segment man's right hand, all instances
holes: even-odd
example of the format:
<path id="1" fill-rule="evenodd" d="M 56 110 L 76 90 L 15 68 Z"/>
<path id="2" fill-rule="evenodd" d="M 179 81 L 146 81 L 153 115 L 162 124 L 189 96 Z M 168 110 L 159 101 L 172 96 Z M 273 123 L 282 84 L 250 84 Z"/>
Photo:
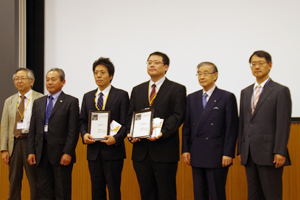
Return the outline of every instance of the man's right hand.
<path id="1" fill-rule="evenodd" d="M 86 133 L 83 137 L 84 143 L 87 144 L 92 144 L 96 142 L 93 138 L 89 133 Z"/>
<path id="2" fill-rule="evenodd" d="M 127 136 L 129 140 L 131 143 L 135 143 L 136 142 L 141 140 L 138 138 L 132 138 L 131 134 L 129 133 L 128 132 Z"/>
<path id="3" fill-rule="evenodd" d="M 3 162 L 7 165 L 9 165 L 9 156 L 10 158 L 8 151 L 2 151 L 2 158 Z"/>
<path id="4" fill-rule="evenodd" d="M 237 156 L 240 162 L 241 162 L 241 154 L 240 154 Z"/>
<path id="5" fill-rule="evenodd" d="M 190 165 L 190 153 L 188 152 L 186 152 L 182 154 L 183 162 L 188 165 Z"/>
<path id="6" fill-rule="evenodd" d="M 28 158 L 27 160 L 30 165 L 32 165 L 36 164 L 35 154 L 30 154 L 29 153 Z"/>

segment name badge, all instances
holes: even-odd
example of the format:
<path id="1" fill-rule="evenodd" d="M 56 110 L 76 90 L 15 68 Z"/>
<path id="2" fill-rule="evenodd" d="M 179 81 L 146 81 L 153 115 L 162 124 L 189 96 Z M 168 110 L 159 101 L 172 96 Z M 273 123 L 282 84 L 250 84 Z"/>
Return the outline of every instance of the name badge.
<path id="1" fill-rule="evenodd" d="M 17 129 L 25 129 L 25 123 L 21 122 L 17 122 Z"/>
<path id="2" fill-rule="evenodd" d="M 44 125 L 44 132 L 48 132 L 48 125 Z"/>

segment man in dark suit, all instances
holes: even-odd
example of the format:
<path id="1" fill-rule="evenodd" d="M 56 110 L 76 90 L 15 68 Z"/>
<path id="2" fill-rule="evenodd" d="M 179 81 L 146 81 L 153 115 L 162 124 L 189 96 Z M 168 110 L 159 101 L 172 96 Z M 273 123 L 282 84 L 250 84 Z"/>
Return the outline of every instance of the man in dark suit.
<path id="1" fill-rule="evenodd" d="M 179 158 L 179 141 L 178 128 L 183 122 L 185 113 L 186 91 L 184 86 L 166 79 L 165 74 L 169 67 L 169 59 L 167 55 L 160 52 L 154 52 L 148 57 L 147 64 L 147 70 L 150 77 L 150 81 L 145 82 L 133 88 L 131 95 L 128 119 L 128 129 L 130 126 L 133 111 L 139 111 L 146 108 L 154 108 L 154 118 L 158 117 L 164 120 L 160 134 L 155 137 L 150 137 L 146 139 L 133 139 L 128 135 L 133 145 L 132 160 L 139 184 L 142 200 L 172 200 L 176 199 L 176 178 L 177 166 Z"/>
<path id="2" fill-rule="evenodd" d="M 103 58 L 101 57 L 93 63 L 93 70 L 95 81 L 98 87 L 96 90 L 93 90 L 85 94 L 83 98 L 80 117 L 80 129 L 84 144 L 88 144 L 87 149 L 87 157 L 91 179 L 92 187 L 92 199 L 95 200 L 101 199 L 102 200 L 106 200 L 106 184 L 109 192 L 109 200 L 120 200 L 121 198 L 120 186 L 121 182 L 121 174 L 123 166 L 123 159 L 126 157 L 125 152 L 124 139 L 126 136 L 126 118 L 128 110 L 129 100 L 128 93 L 122 90 L 113 87 L 111 83 L 114 73 L 114 64 L 107 58 Z M 111 114 L 111 120 L 114 120 L 123 126 L 121 128 L 114 136 L 109 135 L 105 137 L 107 140 L 95 141 L 94 139 L 88 131 L 89 111 L 94 111 L 96 110 L 110 110 Z"/>
<path id="3" fill-rule="evenodd" d="M 28 161 L 30 165 L 36 164 L 38 195 L 38 200 L 47 199 L 51 200 L 56 199 L 64 200 L 71 199 L 71 178 L 73 165 L 76 161 L 75 152 L 79 134 L 78 126 L 79 116 L 79 112 L 78 99 L 64 93 L 62 89 L 65 83 L 65 75 L 62 69 L 54 68 L 46 74 L 46 87 L 49 93 L 48 95 L 39 99 L 34 102 L 28 140 Z"/>
<path id="4" fill-rule="evenodd" d="M 2 159 L 9 167 L 9 180 L 10 184 L 9 195 L 9 199 L 21 199 L 21 193 L 23 173 L 23 168 L 24 166 L 30 187 L 30 192 L 31 200 L 37 199 L 36 190 L 36 185 L 35 166 L 30 166 L 27 161 L 27 141 L 29 129 L 32 107 L 35 100 L 43 96 L 44 95 L 31 89 L 35 79 L 33 73 L 30 69 L 22 68 L 18 68 L 13 76 L 13 80 L 18 92 L 6 99 L 3 110 L 1 125 L 1 147 Z"/>
<path id="5" fill-rule="evenodd" d="M 217 88 L 215 82 L 218 77 L 218 71 L 216 66 L 210 62 L 202 62 L 197 67 L 197 72 L 198 80 L 203 89 L 189 95 L 187 99 L 186 116 L 183 128 L 182 143 L 182 156 L 184 163 L 192 166 L 194 190 L 194 200 L 226 200 L 225 188 L 227 175 L 229 167 L 232 163 L 232 159 L 234 158 L 236 141 L 238 132 L 238 119 L 236 99 L 234 94 Z"/>
<path id="6" fill-rule="evenodd" d="M 272 62 L 270 54 L 264 51 L 256 51 L 251 56 L 249 61 L 252 73 L 256 78 L 256 82 L 248 87 L 242 90 L 241 94 L 240 109 L 240 121 L 238 141 L 238 155 L 242 165 L 245 165 L 248 185 L 248 199 L 277 200 L 282 199 L 282 182 L 283 166 L 291 165 L 287 147 L 290 129 L 291 115 L 291 99 L 289 89 L 284 86 L 272 81 L 268 75 L 272 67 Z"/>

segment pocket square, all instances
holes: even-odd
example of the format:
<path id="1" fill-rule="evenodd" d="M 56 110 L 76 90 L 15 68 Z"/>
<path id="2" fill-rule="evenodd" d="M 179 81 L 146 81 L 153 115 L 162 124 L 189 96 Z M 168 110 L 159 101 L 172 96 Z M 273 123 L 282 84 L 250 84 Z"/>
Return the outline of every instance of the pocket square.
<path id="1" fill-rule="evenodd" d="M 218 107 L 214 107 L 213 109 L 220 109 Z"/>

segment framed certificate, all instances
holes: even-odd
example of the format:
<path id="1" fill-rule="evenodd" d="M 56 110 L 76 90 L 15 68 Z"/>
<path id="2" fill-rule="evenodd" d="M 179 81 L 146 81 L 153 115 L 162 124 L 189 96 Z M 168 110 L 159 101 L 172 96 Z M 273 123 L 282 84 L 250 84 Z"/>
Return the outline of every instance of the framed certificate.
<path id="1" fill-rule="evenodd" d="M 152 107 L 151 109 L 147 109 L 139 111 L 133 112 L 130 133 L 133 138 L 147 138 L 151 136 L 152 128 L 152 122 L 154 109 Z"/>
<path id="2" fill-rule="evenodd" d="M 107 138 L 103 138 L 108 135 L 109 135 L 110 131 L 110 111 L 104 110 L 106 111 L 100 110 L 102 111 L 90 111 L 89 114 L 89 122 L 88 131 L 94 139 L 94 140 L 98 141 L 100 140 L 104 140 Z"/>

